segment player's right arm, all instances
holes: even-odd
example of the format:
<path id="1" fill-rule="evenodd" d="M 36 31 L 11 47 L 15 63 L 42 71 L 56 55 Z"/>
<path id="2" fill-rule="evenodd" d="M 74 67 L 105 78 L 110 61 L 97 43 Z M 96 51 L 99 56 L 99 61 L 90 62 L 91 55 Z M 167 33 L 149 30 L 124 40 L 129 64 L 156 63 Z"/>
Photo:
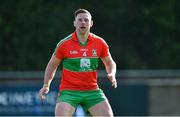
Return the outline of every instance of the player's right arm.
<path id="1" fill-rule="evenodd" d="M 41 99 L 45 99 L 46 98 L 45 93 L 46 95 L 49 91 L 49 89 L 52 79 L 53 79 L 57 69 L 61 61 L 62 60 L 58 58 L 53 54 L 51 58 L 46 67 L 45 71 L 44 80 L 44 84 L 42 88 L 40 89 L 39 94 L 39 95 Z"/>

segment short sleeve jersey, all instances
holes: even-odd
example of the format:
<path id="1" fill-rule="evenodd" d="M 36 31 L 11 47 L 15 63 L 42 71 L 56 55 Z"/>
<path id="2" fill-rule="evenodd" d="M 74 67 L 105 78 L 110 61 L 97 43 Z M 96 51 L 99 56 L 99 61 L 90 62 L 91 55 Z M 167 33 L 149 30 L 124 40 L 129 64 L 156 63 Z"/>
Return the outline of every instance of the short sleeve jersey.
<path id="1" fill-rule="evenodd" d="M 63 39 L 58 43 L 54 52 L 54 55 L 58 58 L 62 60 L 63 67 L 62 70 L 62 77 L 60 87 L 59 85 L 60 90 L 95 90 L 99 88 L 97 82 L 97 72 L 98 62 L 99 58 L 103 58 L 108 56 L 109 54 L 109 48 L 107 44 L 103 39 L 99 37 L 94 34 L 90 33 L 86 44 L 81 44 L 78 40 L 76 33 L 77 32 L 74 32 L 68 36 L 64 39 Z"/>

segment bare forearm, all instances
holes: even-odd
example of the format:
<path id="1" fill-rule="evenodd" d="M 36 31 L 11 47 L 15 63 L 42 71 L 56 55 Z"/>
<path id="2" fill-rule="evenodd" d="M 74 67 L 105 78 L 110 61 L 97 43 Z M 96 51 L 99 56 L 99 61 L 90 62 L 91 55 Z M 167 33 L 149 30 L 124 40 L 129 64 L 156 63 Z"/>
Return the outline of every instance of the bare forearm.
<path id="1" fill-rule="evenodd" d="M 104 62 L 105 64 L 106 70 L 108 74 L 107 75 L 108 78 L 111 82 L 113 87 L 116 88 L 117 86 L 117 82 L 115 77 L 116 73 L 116 64 L 112 59 L 109 61 Z"/>
<path id="2" fill-rule="evenodd" d="M 44 84 L 45 86 L 49 86 L 51 82 L 55 75 L 57 69 L 60 63 L 60 60 L 58 59 L 54 56 L 53 55 L 47 66 L 45 71 L 44 80 Z"/>
<path id="3" fill-rule="evenodd" d="M 45 93 L 46 95 L 49 91 L 50 84 L 55 74 L 58 67 L 58 65 L 59 65 L 61 60 L 57 58 L 53 55 L 50 60 L 46 68 L 44 76 L 44 84 L 42 88 L 40 89 L 39 94 L 39 95 L 41 99 L 45 99 L 46 98 Z"/>
<path id="4" fill-rule="evenodd" d="M 50 64 L 48 64 L 45 71 L 44 80 L 44 84 L 50 85 L 51 82 L 55 75 L 57 67 L 54 66 Z"/>
<path id="5" fill-rule="evenodd" d="M 114 74 L 115 76 L 116 72 L 116 63 L 113 61 L 111 61 L 105 64 L 105 66 L 106 70 L 108 74 Z"/>

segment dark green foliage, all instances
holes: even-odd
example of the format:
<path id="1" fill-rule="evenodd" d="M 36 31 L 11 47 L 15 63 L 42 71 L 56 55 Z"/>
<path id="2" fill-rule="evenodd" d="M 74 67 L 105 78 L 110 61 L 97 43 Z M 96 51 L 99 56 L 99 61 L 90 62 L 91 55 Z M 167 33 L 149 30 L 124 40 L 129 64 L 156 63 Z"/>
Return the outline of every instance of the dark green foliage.
<path id="1" fill-rule="evenodd" d="M 74 17 L 73 13 L 78 8 L 84 8 L 88 10 L 92 13 L 94 22 L 94 27 L 92 28 L 92 32 L 104 38 L 110 46 L 110 50 L 114 59 L 118 65 L 118 69 L 178 69 L 180 65 L 180 25 L 180 2 L 177 0 L 162 0 L 164 1 L 156 0 L 147 1 L 139 0 L 128 0 L 124 1 L 118 0 L 105 1 L 101 0 L 88 0 L 84 1 L 80 0 L 73 1 L 65 0 L 22 0 L 5 0 L 0 2 L 0 70 L 44 70 L 46 65 L 50 58 L 59 40 L 74 31 L 73 23 Z M 99 68 L 103 68 L 101 64 Z"/>

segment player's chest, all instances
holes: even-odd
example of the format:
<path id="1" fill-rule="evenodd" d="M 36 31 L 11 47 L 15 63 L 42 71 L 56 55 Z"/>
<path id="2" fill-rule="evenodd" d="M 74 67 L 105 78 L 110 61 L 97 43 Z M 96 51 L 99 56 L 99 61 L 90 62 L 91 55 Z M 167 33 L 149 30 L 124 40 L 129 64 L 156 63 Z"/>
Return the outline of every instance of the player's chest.
<path id="1" fill-rule="evenodd" d="M 93 44 L 91 45 L 83 46 L 76 44 L 70 47 L 66 47 L 65 52 L 65 54 L 64 52 L 66 58 L 76 58 L 81 57 L 79 58 L 84 57 L 95 57 L 95 58 L 100 56 L 100 51 L 101 51 L 100 47 L 97 47 L 99 46 Z"/>

